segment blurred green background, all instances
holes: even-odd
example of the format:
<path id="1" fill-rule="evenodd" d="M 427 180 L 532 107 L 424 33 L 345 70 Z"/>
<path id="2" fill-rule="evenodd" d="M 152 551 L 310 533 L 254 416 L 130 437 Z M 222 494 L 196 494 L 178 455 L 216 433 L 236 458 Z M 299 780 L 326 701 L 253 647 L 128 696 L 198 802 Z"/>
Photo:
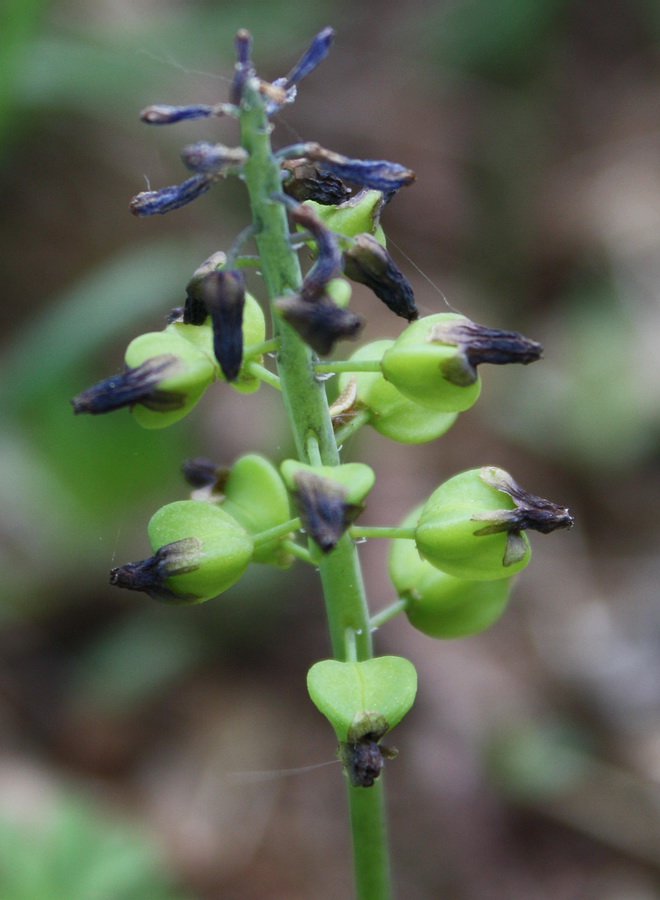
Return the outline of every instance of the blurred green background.
<path id="1" fill-rule="evenodd" d="M 298 102 L 278 115 L 275 144 L 314 140 L 347 155 L 395 160 L 415 168 L 418 180 L 388 207 L 384 222 L 395 258 L 412 282 L 423 314 L 453 307 L 487 326 L 517 329 L 545 345 L 545 359 L 532 367 L 488 371 L 481 401 L 439 443 L 396 448 L 375 433 L 358 436 L 347 457 L 371 462 L 379 479 L 363 523 L 396 523 L 443 479 L 470 465 L 501 465 L 529 490 L 570 506 L 578 522 L 573 531 L 534 540 L 534 557 L 502 622 L 484 635 L 452 643 L 433 642 L 397 619 L 376 636 L 377 649 L 410 657 L 420 672 L 419 702 L 393 738 L 402 754 L 387 770 L 397 887 L 405 900 L 660 897 L 660 635 L 659 486 L 660 4 L 655 0 L 476 0 L 385 2 L 229 0 L 5 0 L 0 12 L 0 223 L 2 416 L 0 501 L 0 898 L 10 900 L 120 900 L 125 897 L 303 900 L 351 895 L 341 776 L 337 765 L 285 777 L 276 773 L 334 759 L 334 739 L 305 696 L 305 670 L 329 653 L 317 583 L 302 567 L 276 574 L 257 568 L 220 599 L 196 609 L 172 609 L 107 587 L 109 567 L 147 554 L 146 523 L 157 506 L 186 495 L 178 468 L 185 457 L 207 455 L 224 464 L 253 449 L 281 459 L 291 446 L 269 387 L 244 397 L 219 384 L 186 420 L 164 432 L 142 432 L 124 411 L 108 417 L 73 417 L 69 397 L 120 368 L 125 344 L 140 331 L 160 329 L 194 268 L 214 251 L 226 247 L 248 220 L 241 184 L 222 184 L 194 204 L 162 218 L 135 220 L 127 203 L 136 192 L 184 179 L 177 148 L 196 139 L 234 140 L 232 122 L 202 120 L 156 130 L 140 123 L 136 113 L 149 103 L 212 103 L 226 98 L 237 28 L 251 29 L 258 72 L 269 79 L 286 73 L 317 29 L 332 23 L 338 34 L 329 60 L 302 84 Z M 369 540 L 362 550 L 374 610 L 395 599 L 383 566 L 387 547 Z M 400 323 L 358 291 L 354 307 L 367 318 L 366 340 L 398 334 Z"/>

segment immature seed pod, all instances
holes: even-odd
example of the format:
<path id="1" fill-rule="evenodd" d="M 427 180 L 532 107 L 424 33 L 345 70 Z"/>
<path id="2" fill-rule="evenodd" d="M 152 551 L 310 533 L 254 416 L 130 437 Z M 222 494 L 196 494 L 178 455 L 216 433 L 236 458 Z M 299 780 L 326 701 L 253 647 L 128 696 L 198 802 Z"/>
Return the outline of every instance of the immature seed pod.
<path id="1" fill-rule="evenodd" d="M 541 346 L 517 333 L 485 328 L 458 314 L 443 313 L 420 319 L 408 326 L 382 358 L 383 375 L 402 393 L 429 409 L 458 413 L 469 408 L 477 401 L 481 388 L 481 383 L 476 367 L 483 362 L 502 364 L 516 362 L 526 364 L 541 358 Z"/>
<path id="2" fill-rule="evenodd" d="M 454 424 L 458 413 L 452 413 L 433 411 L 415 402 L 400 392 L 378 372 L 357 372 L 353 373 L 342 373 L 339 378 L 339 389 L 344 392 L 353 378 L 356 389 L 354 409 L 367 408 L 373 413 L 369 423 L 374 429 L 386 437 L 398 442 L 414 444 L 430 441 L 445 433 Z M 378 360 L 395 342 L 391 340 L 382 340 L 361 346 L 351 357 L 352 360 Z"/>
<path id="3" fill-rule="evenodd" d="M 233 463 L 224 482 L 222 508 L 231 515 L 252 535 L 271 529 L 287 521 L 291 516 L 288 492 L 278 471 L 268 459 L 258 454 L 246 454 Z M 292 564 L 293 558 L 281 545 L 288 535 L 258 546 L 253 553 L 253 561 L 286 568 Z"/>
<path id="4" fill-rule="evenodd" d="M 566 509 L 522 490 L 507 473 L 496 467 L 468 470 L 451 478 L 434 491 L 423 507 L 416 530 L 415 541 L 420 554 L 436 567 L 456 577 L 471 580 L 488 580 L 507 577 L 525 567 L 530 560 L 531 550 L 524 528 L 548 533 L 558 528 L 570 528 L 574 521 Z"/>
<path id="5" fill-rule="evenodd" d="M 216 377 L 217 367 L 215 360 L 202 350 L 167 330 L 160 332 L 154 332 L 141 335 L 133 340 L 127 348 L 125 356 L 126 367 L 134 369 L 155 358 L 168 355 L 177 360 L 178 370 L 159 382 L 157 390 L 161 392 L 179 394 L 183 400 L 176 409 L 160 409 L 144 399 L 131 406 L 131 412 L 136 420 L 141 426 L 149 429 L 162 428 L 174 423 L 187 414 L 197 403 L 207 387 Z"/>
<path id="6" fill-rule="evenodd" d="M 492 625 L 501 615 L 507 606 L 513 579 L 507 578 L 485 581 L 466 580 L 447 574 L 421 558 L 414 541 L 401 539 L 393 541 L 389 557 L 389 573 L 393 584 L 401 598 L 407 600 L 406 615 L 411 625 L 432 638 L 447 639 L 458 638 L 478 633 Z M 416 525 L 422 511 L 421 505 L 402 521 L 402 527 L 412 527 Z"/>
<path id="7" fill-rule="evenodd" d="M 365 188 L 343 202 L 332 206 L 321 204 L 312 200 L 305 203 L 312 208 L 329 229 L 344 236 L 352 237 L 361 233 L 370 233 L 385 247 L 385 237 L 380 222 L 381 213 L 385 203 L 384 194 L 380 191 Z"/>
<path id="8" fill-rule="evenodd" d="M 162 508 L 149 520 L 148 535 L 155 557 L 112 570 L 110 580 L 112 584 L 129 589 L 144 591 L 156 599 L 176 605 L 196 604 L 212 598 L 226 590 L 240 578 L 251 559 L 253 551 L 252 539 L 241 525 L 224 510 L 204 501 L 186 500 L 174 502 Z"/>

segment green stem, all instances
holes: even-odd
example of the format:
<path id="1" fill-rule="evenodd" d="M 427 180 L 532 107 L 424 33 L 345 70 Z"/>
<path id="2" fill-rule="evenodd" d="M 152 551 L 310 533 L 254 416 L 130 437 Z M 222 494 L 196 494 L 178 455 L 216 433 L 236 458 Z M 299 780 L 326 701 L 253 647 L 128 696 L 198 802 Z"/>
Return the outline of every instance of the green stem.
<path id="1" fill-rule="evenodd" d="M 346 425 L 342 426 L 336 430 L 335 435 L 336 441 L 339 447 L 349 438 L 362 427 L 370 422 L 373 417 L 373 412 L 369 409 L 364 409 L 357 412 Z"/>
<path id="2" fill-rule="evenodd" d="M 276 389 L 281 390 L 280 378 L 276 375 L 262 365 L 254 361 L 249 361 L 245 366 L 245 370 Z"/>
<path id="3" fill-rule="evenodd" d="M 409 604 L 409 601 L 403 598 L 399 599 L 373 615 L 370 623 L 372 630 L 378 628 L 399 614 L 405 611 Z"/>
<path id="4" fill-rule="evenodd" d="M 240 118 L 241 143 L 249 155 L 244 174 L 256 228 L 255 239 L 260 256 L 266 289 L 271 300 L 298 291 L 302 280 L 298 259 L 289 242 L 289 231 L 285 207 L 274 197 L 281 191 L 280 168 L 272 153 L 270 142 L 270 128 L 256 80 L 249 80 L 245 88 Z M 339 465 L 339 455 L 328 410 L 325 388 L 315 377 L 315 356 L 292 328 L 274 312 L 274 331 L 280 342 L 277 363 L 284 402 L 300 461 L 311 462 L 310 451 L 325 465 Z M 346 660 L 349 650 L 346 643 L 347 629 L 353 631 L 356 659 L 371 659 L 372 649 L 369 616 L 357 552 L 351 537 L 345 534 L 332 552 L 324 556 L 318 563 L 324 594 L 333 654 L 337 660 Z M 390 897 L 388 859 L 383 812 L 382 786 L 379 780 L 370 788 L 349 788 L 348 794 L 353 839 L 357 900 L 386 900 Z"/>
<path id="5" fill-rule="evenodd" d="M 315 372 L 320 374 L 325 373 L 329 373 L 333 374 L 343 372 L 381 372 L 381 364 L 380 360 L 336 360 L 338 361 L 320 362 L 314 363 L 313 367 Z"/>
<path id="6" fill-rule="evenodd" d="M 272 540 L 285 536 L 300 529 L 301 525 L 300 518 L 297 517 L 252 536 L 254 546 L 257 547 Z"/>
<path id="7" fill-rule="evenodd" d="M 396 526 L 351 526 L 348 533 L 354 538 L 379 538 L 402 539 L 415 539 L 416 529 Z"/>

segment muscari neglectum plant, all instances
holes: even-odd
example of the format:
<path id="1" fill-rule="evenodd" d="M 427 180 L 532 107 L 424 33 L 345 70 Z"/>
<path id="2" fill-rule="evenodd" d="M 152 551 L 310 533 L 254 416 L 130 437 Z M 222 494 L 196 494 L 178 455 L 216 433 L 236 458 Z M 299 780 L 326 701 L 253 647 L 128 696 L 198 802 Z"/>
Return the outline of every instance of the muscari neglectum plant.
<path id="1" fill-rule="evenodd" d="M 479 364 L 530 363 L 540 358 L 541 347 L 517 333 L 489 329 L 451 312 L 419 318 L 411 287 L 388 253 L 380 219 L 384 206 L 416 177 L 410 169 L 389 161 L 352 159 L 308 141 L 273 152 L 271 117 L 295 98 L 298 82 L 325 58 L 334 34 L 326 27 L 287 76 L 268 83 L 254 74 L 249 33 L 240 31 L 235 41 L 237 60 L 227 103 L 210 106 L 150 106 L 140 116 L 148 124 L 168 124 L 200 117 L 226 117 L 238 121 L 238 147 L 201 142 L 184 147 L 181 157 L 191 176 L 181 184 L 138 194 L 130 204 L 136 217 L 175 211 L 230 175 L 242 179 L 248 191 L 252 221 L 226 252 L 217 252 L 194 272 L 186 288 L 185 306 L 172 312 L 163 331 L 140 335 L 127 346 L 124 371 L 89 388 L 73 400 L 75 413 L 104 413 L 126 406 L 144 428 L 162 428 L 182 418 L 215 380 L 248 395 L 263 383 L 280 392 L 297 455 L 276 465 L 260 455 L 246 454 L 226 468 L 204 459 L 190 459 L 182 467 L 194 497 L 168 504 L 153 515 L 147 530 L 153 556 L 111 570 L 110 583 L 180 606 L 211 600 L 237 581 L 251 562 L 286 568 L 297 559 L 314 565 L 320 574 L 333 657 L 313 665 L 308 676 L 309 696 L 334 727 L 347 783 L 357 896 L 363 900 L 390 896 L 381 773 L 384 758 L 395 754 L 379 742 L 411 707 L 417 687 L 414 665 L 399 656 L 375 657 L 371 639 L 376 626 L 403 612 L 414 627 L 437 639 L 473 634 L 491 625 L 506 607 L 514 574 L 530 561 L 527 529 L 544 533 L 573 524 L 566 509 L 522 490 L 508 473 L 491 465 L 464 472 L 446 481 L 398 527 L 361 527 L 355 524 L 376 477 L 365 463 L 342 463 L 339 450 L 351 434 L 367 424 L 394 441 L 417 444 L 440 437 L 480 395 Z M 351 281 L 363 283 L 407 324 L 398 338 L 364 345 L 347 360 L 320 362 L 341 340 L 356 337 L 363 323 L 350 309 Z M 399 599 L 376 616 L 369 613 L 356 544 L 361 536 L 393 539 L 388 570 Z M 258 265 L 269 299 L 272 336 L 267 336 L 263 309 L 245 288 L 245 270 Z M 335 400 L 329 405 L 326 392 L 330 375 L 339 376 Z M 315 260 L 304 276 L 298 259 L 301 249 Z M 256 244 L 257 256 L 243 253 L 248 241 Z M 264 365 L 264 353 L 275 359 L 275 372 Z"/>

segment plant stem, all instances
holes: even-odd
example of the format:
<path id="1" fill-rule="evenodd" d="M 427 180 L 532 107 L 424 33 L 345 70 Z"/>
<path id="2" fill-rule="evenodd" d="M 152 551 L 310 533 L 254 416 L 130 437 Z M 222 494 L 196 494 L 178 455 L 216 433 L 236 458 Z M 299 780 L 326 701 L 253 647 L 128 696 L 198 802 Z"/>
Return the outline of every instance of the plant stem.
<path id="1" fill-rule="evenodd" d="M 329 373 L 333 374 L 343 372 L 381 372 L 381 362 L 378 360 L 336 360 L 338 361 L 320 362 L 314 363 L 313 368 L 316 373 Z"/>
<path id="2" fill-rule="evenodd" d="M 250 156 L 243 170 L 255 226 L 255 241 L 259 251 L 264 280 L 270 300 L 298 291 L 302 280 L 298 258 L 291 246 L 285 207 L 274 198 L 281 190 L 279 165 L 271 150 L 270 131 L 257 81 L 251 78 L 245 86 L 240 118 L 241 144 Z M 279 315 L 273 314 L 274 331 L 280 342 L 277 363 L 284 402 L 300 461 L 330 465 L 339 465 L 339 455 L 332 427 L 324 386 L 315 378 L 313 353 Z M 348 630 L 352 630 L 357 660 L 371 659 L 372 649 L 369 616 L 357 552 L 352 540 L 346 533 L 331 553 L 323 556 L 318 563 L 323 588 L 333 654 L 337 660 L 346 660 L 349 651 L 346 642 Z M 357 900 L 386 900 L 390 896 L 388 857 L 384 820 L 382 787 L 380 779 L 370 788 L 348 788 L 354 855 Z M 315 458 L 310 460 L 310 447 Z"/>
<path id="3" fill-rule="evenodd" d="M 401 539 L 415 539 L 416 529 L 396 526 L 361 526 L 351 526 L 349 530 L 350 535 L 355 538 L 378 538 Z"/>

